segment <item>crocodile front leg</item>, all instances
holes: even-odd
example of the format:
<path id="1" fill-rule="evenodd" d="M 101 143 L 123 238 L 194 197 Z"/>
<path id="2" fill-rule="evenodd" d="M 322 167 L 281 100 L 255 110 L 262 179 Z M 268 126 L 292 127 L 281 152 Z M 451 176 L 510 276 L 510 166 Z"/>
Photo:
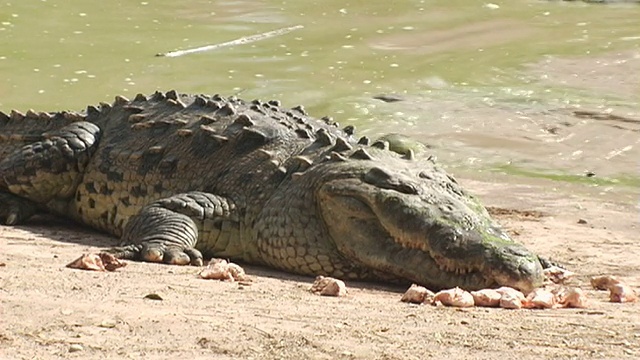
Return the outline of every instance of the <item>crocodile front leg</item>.
<path id="1" fill-rule="evenodd" d="M 124 246 L 108 250 L 118 258 L 181 265 L 189 264 L 199 266 L 203 264 L 202 250 L 211 255 L 241 258 L 243 251 L 240 243 L 238 214 L 234 204 L 227 198 L 203 192 L 188 192 L 161 199 L 146 206 L 128 222 L 122 238 Z"/>
<path id="2" fill-rule="evenodd" d="M 29 218 L 34 213 L 37 206 L 62 214 L 66 214 L 66 207 L 75 193 L 77 186 L 81 182 L 85 169 L 97 147 L 101 131 L 97 125 L 89 122 L 79 121 L 65 126 L 54 132 L 43 134 L 43 140 L 34 142 L 19 149 L 0 161 L 0 220 L 4 220 L 8 224 L 16 224 Z"/>

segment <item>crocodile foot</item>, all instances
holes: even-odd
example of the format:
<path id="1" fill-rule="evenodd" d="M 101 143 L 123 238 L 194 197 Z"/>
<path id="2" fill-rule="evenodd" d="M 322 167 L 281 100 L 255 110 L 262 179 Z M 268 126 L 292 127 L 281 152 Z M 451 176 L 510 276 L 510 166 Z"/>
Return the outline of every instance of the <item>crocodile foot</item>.
<path id="1" fill-rule="evenodd" d="M 229 227 L 236 226 L 237 222 L 234 205 L 226 198 L 212 194 L 196 191 L 179 194 L 158 200 L 144 207 L 141 212 L 132 218 L 126 226 L 122 238 L 122 247 L 113 249 L 109 252 L 122 259 L 138 260 L 150 262 L 160 262 L 168 264 L 203 266 L 203 255 L 198 249 L 210 250 L 218 249 L 223 256 L 232 254 L 224 251 L 224 245 L 228 243 L 226 236 L 229 231 Z M 210 246 L 196 247 L 199 237 L 212 240 Z M 220 247 L 216 248 L 217 241 L 221 242 Z"/>
<path id="2" fill-rule="evenodd" d="M 154 242 L 152 241 L 139 244 L 133 244 L 104 250 L 112 254 L 118 259 L 135 260 L 150 262 L 154 262 L 177 265 L 186 265 L 203 266 L 203 256 L 200 251 L 194 248 L 187 248 L 174 245 L 170 245 L 160 242 Z"/>
<path id="3" fill-rule="evenodd" d="M 0 221 L 5 223 L 7 225 L 16 225 L 22 223 L 36 213 L 37 207 L 34 203 L 29 200 L 8 193 L 0 192 Z"/>

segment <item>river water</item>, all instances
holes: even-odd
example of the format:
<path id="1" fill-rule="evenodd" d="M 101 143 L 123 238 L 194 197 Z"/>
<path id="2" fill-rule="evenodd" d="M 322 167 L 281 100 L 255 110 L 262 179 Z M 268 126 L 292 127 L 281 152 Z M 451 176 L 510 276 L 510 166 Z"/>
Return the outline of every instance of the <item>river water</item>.
<path id="1" fill-rule="evenodd" d="M 640 189 L 640 20 L 640 5 L 527 0 L 489 1 L 454 0 L 412 1 L 216 1 L 194 0 L 92 1 L 17 0 L 0 2 L 0 109 L 43 110 L 82 109 L 87 105 L 110 100 L 117 94 L 133 97 L 136 93 L 175 89 L 181 92 L 236 94 L 244 98 L 279 99 L 287 106 L 302 104 L 315 116 L 331 115 L 343 125 L 355 125 L 360 133 L 372 136 L 393 132 L 412 136 L 429 146 L 445 165 L 472 171 L 497 171 L 517 175 L 583 183 L 590 186 L 629 186 Z M 216 44 L 211 50 L 170 57 L 156 54 L 202 47 Z M 372 98 L 382 93 L 403 100 L 391 103 Z"/>

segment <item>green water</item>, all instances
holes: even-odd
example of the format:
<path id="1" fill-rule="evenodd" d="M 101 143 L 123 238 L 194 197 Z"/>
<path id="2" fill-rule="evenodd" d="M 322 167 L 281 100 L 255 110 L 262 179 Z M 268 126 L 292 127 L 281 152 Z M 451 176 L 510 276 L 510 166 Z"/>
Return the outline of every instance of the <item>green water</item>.
<path id="1" fill-rule="evenodd" d="M 330 114 L 343 124 L 355 124 L 372 134 L 389 131 L 389 125 L 403 127 L 398 114 L 378 106 L 371 96 L 382 93 L 417 94 L 431 93 L 433 97 L 442 98 L 462 104 L 483 101 L 488 97 L 506 107 L 526 107 L 533 102 L 557 101 L 568 94 L 575 99 L 601 99 L 611 95 L 571 89 L 543 87 L 522 71 L 526 65 L 538 62 L 548 56 L 591 56 L 618 51 L 638 51 L 640 44 L 640 5 L 593 5 L 577 2 L 518 0 L 488 2 L 478 1 L 223 1 L 176 1 L 14 0 L 0 3 L 0 109 L 44 110 L 77 109 L 102 101 L 109 101 L 117 94 L 132 96 L 139 92 L 175 89 L 182 92 L 237 94 L 245 98 L 278 98 L 291 107 L 302 102 L 313 115 Z M 156 57 L 155 54 L 222 43 L 293 26 L 301 27 L 288 33 L 256 41 L 178 57 Z M 419 127 L 430 126 L 420 114 L 411 120 Z M 615 101 L 637 104 L 638 88 L 635 99 L 611 97 Z"/>
<path id="2" fill-rule="evenodd" d="M 507 84 L 520 85 L 519 77 L 512 70 L 545 54 L 579 54 L 631 47 L 638 48 L 640 39 L 628 40 L 640 36 L 640 6 L 610 6 L 534 1 L 497 1 L 498 9 L 491 9 L 476 1 L 394 1 L 386 2 L 358 1 L 141 1 L 53 1 L 17 0 L 0 4 L 0 77 L 0 108 L 75 108 L 120 94 L 175 88 L 185 92 L 241 93 L 247 97 L 279 97 L 289 104 L 301 102 L 321 110 L 325 108 L 339 109 L 355 117 L 349 99 L 381 92 L 416 92 L 437 83 L 465 86 L 479 84 L 501 86 Z M 303 29 L 265 40 L 177 58 L 157 58 L 153 54 L 219 43 L 294 25 L 303 25 Z"/>

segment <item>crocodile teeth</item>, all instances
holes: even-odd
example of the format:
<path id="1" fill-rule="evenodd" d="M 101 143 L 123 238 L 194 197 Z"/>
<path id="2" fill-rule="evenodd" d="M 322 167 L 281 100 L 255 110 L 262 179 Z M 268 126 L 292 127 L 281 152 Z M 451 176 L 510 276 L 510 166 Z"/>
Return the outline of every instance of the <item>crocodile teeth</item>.
<path id="1" fill-rule="evenodd" d="M 432 256 L 433 257 L 441 271 L 452 273 L 463 276 L 468 274 L 475 273 L 480 271 L 479 267 L 467 265 L 463 267 L 461 267 L 453 262 L 452 260 L 441 258 L 437 256 Z"/>
<path id="2" fill-rule="evenodd" d="M 452 273 L 459 276 L 469 276 L 475 273 L 481 272 L 481 266 L 476 266 L 473 264 L 459 264 L 452 260 L 444 258 L 431 252 L 427 245 L 419 242 L 412 241 L 409 239 L 395 239 L 395 242 L 404 248 L 407 249 L 420 251 L 429 255 L 435 262 L 440 270 L 447 273 Z"/>

